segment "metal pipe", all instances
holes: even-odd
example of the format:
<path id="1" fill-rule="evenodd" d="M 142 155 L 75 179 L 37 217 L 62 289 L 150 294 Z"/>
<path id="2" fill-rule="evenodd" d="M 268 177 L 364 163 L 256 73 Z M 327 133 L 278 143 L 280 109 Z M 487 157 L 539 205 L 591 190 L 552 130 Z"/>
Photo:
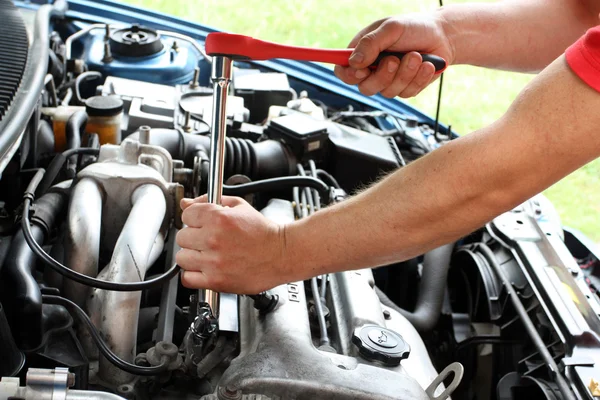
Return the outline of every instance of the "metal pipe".
<path id="1" fill-rule="evenodd" d="M 157 30 L 157 33 L 161 35 L 179 39 L 183 40 L 191 44 L 202 56 L 207 62 L 212 63 L 211 57 L 208 56 L 205 51 L 198 43 L 196 40 L 186 35 L 181 34 L 174 32 L 167 31 L 161 30 Z"/>
<path id="2" fill-rule="evenodd" d="M 98 184 L 93 179 L 85 178 L 75 185 L 70 199 L 65 238 L 65 261 L 67 266 L 77 272 L 93 277 L 97 277 L 100 252 L 100 238 L 102 218 L 102 193 Z M 64 289 L 66 297 L 70 299 L 81 307 L 85 306 L 86 300 L 90 293 L 91 288 L 71 280 L 64 280 Z"/>
<path id="3" fill-rule="evenodd" d="M 155 240 L 159 234 L 166 212 L 166 202 L 164 194 L 158 186 L 151 184 L 146 184 L 136 189 L 131 198 L 133 206 L 117 241 L 109 265 L 99 274 L 99 278 L 116 282 L 142 282 L 149 266 L 151 254 L 157 251 L 154 247 L 163 242 Z M 96 290 L 90 310 L 92 319 L 115 354 L 126 361 L 132 362 L 136 354 L 137 327 L 141 296 L 141 292 L 121 292 Z M 106 382 L 116 385 L 129 383 L 134 379 L 132 375 L 117 368 L 101 356 L 99 367 L 99 375 Z"/>
<path id="4" fill-rule="evenodd" d="M 226 57 L 217 56 L 213 58 L 212 67 L 212 76 L 214 92 L 213 99 L 209 170 L 208 193 L 208 203 L 221 204 L 223 187 L 224 163 L 227 114 L 226 115 L 228 89 L 232 74 L 232 69 L 233 59 Z M 211 290 L 201 290 L 199 294 L 199 299 L 207 303 L 215 318 L 219 317 L 220 298 L 219 293 Z"/>
<path id="5" fill-rule="evenodd" d="M 65 56 L 66 60 L 70 60 L 72 56 L 72 43 L 79 38 L 86 35 L 93 30 L 98 29 L 106 29 L 106 24 L 93 24 L 75 33 L 68 37 L 65 41 Z"/>

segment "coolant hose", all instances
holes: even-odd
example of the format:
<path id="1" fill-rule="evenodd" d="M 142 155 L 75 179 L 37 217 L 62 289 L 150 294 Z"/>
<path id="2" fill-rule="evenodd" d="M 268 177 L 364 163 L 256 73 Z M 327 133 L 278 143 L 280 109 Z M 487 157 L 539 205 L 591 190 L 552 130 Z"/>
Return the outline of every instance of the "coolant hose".
<path id="1" fill-rule="evenodd" d="M 2 300 L 7 312 L 14 337 L 21 349 L 35 349 L 42 343 L 43 334 L 42 305 L 41 290 L 33 275 L 37 261 L 37 257 L 27 244 L 22 230 L 18 230 L 13 240 L 2 271 L 1 280 L 4 286 Z M 31 219 L 31 231 L 36 241 L 42 244 L 55 226 L 60 214 L 66 209 L 67 201 L 66 194 L 58 192 L 49 192 L 35 202 L 35 214 Z"/>
<path id="2" fill-rule="evenodd" d="M 66 149 L 72 149 L 81 147 L 81 136 L 84 129 L 87 123 L 88 117 L 87 113 L 83 110 L 79 110 L 74 113 L 68 118 L 65 129 L 66 133 Z"/>
<path id="3" fill-rule="evenodd" d="M 385 293 L 378 288 L 376 290 L 381 302 L 385 305 L 397 311 L 405 317 L 420 332 L 425 332 L 431 330 L 436 324 L 440 315 L 445 292 L 445 287 L 451 259 L 455 243 L 451 243 L 432 250 L 424 255 L 423 269 L 416 306 L 414 312 L 410 312 L 397 306 Z"/>

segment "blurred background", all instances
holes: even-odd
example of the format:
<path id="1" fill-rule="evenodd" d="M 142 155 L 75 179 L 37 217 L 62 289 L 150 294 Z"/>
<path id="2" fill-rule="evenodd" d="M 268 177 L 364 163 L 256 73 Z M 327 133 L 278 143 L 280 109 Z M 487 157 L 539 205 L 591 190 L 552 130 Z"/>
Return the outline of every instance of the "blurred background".
<path id="1" fill-rule="evenodd" d="M 438 0 L 411 1 L 407 0 L 346 0 L 342 1 L 304 0 L 269 1 L 255 0 L 124 0 L 124 2 L 162 12 L 219 29 L 283 43 L 306 46 L 344 48 L 357 32 L 375 20 L 396 14 L 431 11 L 438 7 Z M 467 66 L 453 66 L 445 73 L 440 120 L 451 125 L 458 134 L 466 134 L 490 123 L 503 114 L 517 94 L 532 79 L 533 75 L 488 70 Z M 557 208 L 565 225 L 581 230 L 596 242 L 600 242 L 600 160 L 596 160 L 561 181 L 545 192 Z M 417 97 L 406 101 L 431 116 L 435 114 L 438 86 L 436 82 Z M 445 0 L 444 5 L 466 3 L 466 0 Z M 562 134 L 557 130 L 556 135 Z"/>

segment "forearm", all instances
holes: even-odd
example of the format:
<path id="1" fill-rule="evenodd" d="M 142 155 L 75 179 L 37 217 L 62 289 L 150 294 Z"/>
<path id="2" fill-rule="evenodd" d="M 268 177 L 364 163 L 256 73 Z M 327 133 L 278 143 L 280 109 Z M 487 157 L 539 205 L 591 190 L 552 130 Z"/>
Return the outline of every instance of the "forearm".
<path id="1" fill-rule="evenodd" d="M 441 8 L 438 13 L 454 52 L 454 64 L 467 64 L 507 70 L 529 72 L 541 70 L 560 55 L 572 43 L 576 40 L 589 28 L 599 23 L 600 3 L 594 1 L 576 0 L 508 0 L 495 3 L 470 3 L 453 5 Z"/>
<path id="2" fill-rule="evenodd" d="M 475 230 L 497 215 L 514 207 L 600 154 L 600 136 L 595 132 L 600 120 L 594 107 L 599 106 L 598 95 L 571 72 L 561 58 L 533 81 L 523 92 L 505 116 L 491 126 L 456 140 L 401 169 L 368 190 L 344 202 L 285 227 L 285 263 L 292 271 L 284 271 L 291 277 L 301 279 L 318 274 L 387 264 L 413 257 L 442 244 L 453 241 Z"/>

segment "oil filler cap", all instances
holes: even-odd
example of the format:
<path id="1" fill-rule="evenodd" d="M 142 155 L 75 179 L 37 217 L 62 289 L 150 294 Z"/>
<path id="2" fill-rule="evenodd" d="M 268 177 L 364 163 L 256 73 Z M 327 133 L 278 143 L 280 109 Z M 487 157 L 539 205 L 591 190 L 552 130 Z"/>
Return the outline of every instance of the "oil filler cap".
<path id="1" fill-rule="evenodd" d="M 352 341 L 358 348 L 361 355 L 367 359 L 379 361 L 389 366 L 396 366 L 400 364 L 401 360 L 408 358 L 410 351 L 410 347 L 398 333 L 374 324 L 369 324 L 355 329 L 353 334 Z"/>

